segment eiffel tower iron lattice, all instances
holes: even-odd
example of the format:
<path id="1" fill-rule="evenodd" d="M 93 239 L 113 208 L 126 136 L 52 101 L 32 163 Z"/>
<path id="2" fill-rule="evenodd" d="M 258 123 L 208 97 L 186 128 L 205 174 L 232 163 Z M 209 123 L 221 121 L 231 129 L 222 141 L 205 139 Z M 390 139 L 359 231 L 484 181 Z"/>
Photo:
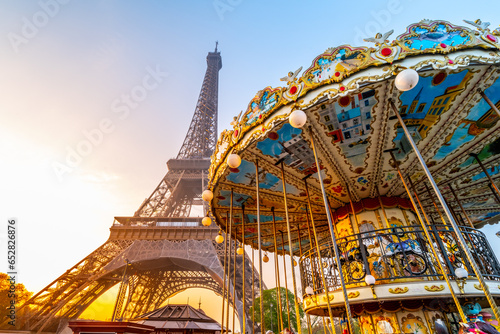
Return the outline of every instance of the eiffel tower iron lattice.
<path id="1" fill-rule="evenodd" d="M 115 285 L 120 284 L 112 319 L 127 320 L 160 307 L 171 296 L 190 288 L 206 288 L 222 296 L 224 257 L 224 247 L 214 242 L 219 228 L 201 226 L 201 217 L 190 217 L 193 206 L 202 206 L 201 194 L 207 181 L 207 171 L 217 138 L 217 119 L 218 73 L 222 66 L 221 57 L 216 45 L 215 52 L 208 52 L 206 73 L 190 127 L 177 157 L 167 162 L 168 172 L 149 198 L 144 201 L 133 217 L 116 217 L 110 231 L 110 237 L 106 242 L 35 295 L 18 310 L 17 317 L 19 328 L 42 332 L 59 331 L 67 320 L 76 318 L 101 295 Z M 240 323 L 245 320 L 249 329 L 252 325 L 249 315 L 253 292 L 251 288 L 252 270 L 250 258 L 246 255 L 245 268 L 240 255 L 228 277 L 232 279 L 235 269 L 237 278 L 228 285 L 232 296 L 233 283 L 236 287 L 235 305 Z M 242 288 L 243 271 L 245 274 L 245 292 L 243 297 Z M 232 253 L 237 246 L 233 241 L 229 248 Z M 242 315 L 244 300 L 247 314 Z M 254 280 L 258 279 L 256 270 Z"/>

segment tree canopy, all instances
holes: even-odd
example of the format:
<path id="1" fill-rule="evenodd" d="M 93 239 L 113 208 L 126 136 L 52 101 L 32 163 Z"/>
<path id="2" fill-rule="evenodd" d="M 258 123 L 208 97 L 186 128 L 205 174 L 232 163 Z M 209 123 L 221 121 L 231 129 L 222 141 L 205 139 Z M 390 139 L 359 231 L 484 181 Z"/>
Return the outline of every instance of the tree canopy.
<path id="1" fill-rule="evenodd" d="M 282 287 L 280 288 L 281 300 L 281 312 L 279 312 L 279 307 L 277 291 L 275 288 L 266 290 L 263 291 L 263 307 L 264 327 L 266 331 L 271 330 L 276 333 L 280 330 L 279 318 L 278 315 L 281 314 L 283 324 L 283 328 L 289 328 L 297 332 L 297 320 L 294 301 L 295 296 L 291 291 Z M 260 314 L 260 296 L 254 300 L 254 305 L 249 312 L 255 312 L 255 321 L 261 323 Z M 299 303 L 299 319 L 304 318 L 304 312 L 301 303 Z M 286 293 L 288 296 L 289 308 L 286 307 Z M 288 315 L 290 315 L 290 319 L 291 327 L 288 320 Z"/>
<path id="2" fill-rule="evenodd" d="M 11 283 L 10 276 L 5 273 L 0 273 L 0 319 L 0 323 L 3 323 L 7 318 L 10 313 L 9 306 L 11 305 L 11 301 L 15 299 L 15 307 L 18 308 L 31 297 L 32 293 L 27 290 L 23 284 L 19 283 L 14 283 L 15 291 L 11 288 Z"/>

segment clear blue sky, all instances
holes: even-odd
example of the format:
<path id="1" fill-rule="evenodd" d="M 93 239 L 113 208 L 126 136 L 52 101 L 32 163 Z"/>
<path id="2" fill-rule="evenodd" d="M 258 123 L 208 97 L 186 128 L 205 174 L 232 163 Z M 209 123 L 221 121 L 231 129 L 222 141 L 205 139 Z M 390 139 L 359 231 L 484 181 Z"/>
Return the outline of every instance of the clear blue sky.
<path id="1" fill-rule="evenodd" d="M 228 127 L 232 117 L 244 109 L 257 91 L 267 86 L 281 86 L 280 78 L 301 66 L 308 67 L 314 58 L 328 48 L 344 44 L 360 45 L 362 37 L 372 37 L 377 33 L 395 29 L 393 38 L 402 33 L 407 25 L 425 19 L 442 19 L 465 26 L 462 19 L 490 21 L 494 30 L 498 25 L 500 3 L 489 1 L 425 1 L 393 0 L 348 2 L 320 1 L 258 1 L 254 0 L 160 1 L 122 1 L 72 0 L 11 1 L 0 0 L 0 147 L 0 237 L 4 245 L 7 217 L 17 217 L 20 223 L 19 240 L 20 279 L 30 290 L 38 291 L 104 242 L 114 216 L 132 215 L 142 202 L 153 190 L 166 172 L 166 161 L 177 154 L 190 123 L 206 67 L 205 58 L 218 39 L 223 62 L 219 90 L 219 131 Z M 139 85 L 151 71 L 157 72 L 157 81 L 143 99 L 125 112 L 117 112 L 117 103 Z M 73 158 L 73 166 L 55 173 L 54 166 L 65 165 L 69 152 L 79 148 L 89 153 L 80 160 Z M 103 137 L 95 136 L 92 147 L 82 147 L 84 141 L 100 127 Z M 6 271 L 6 258 L 0 256 L 0 271 Z M 490 236 L 498 250 L 500 239 Z M 497 230 L 496 226 L 488 229 L 490 235 Z"/>

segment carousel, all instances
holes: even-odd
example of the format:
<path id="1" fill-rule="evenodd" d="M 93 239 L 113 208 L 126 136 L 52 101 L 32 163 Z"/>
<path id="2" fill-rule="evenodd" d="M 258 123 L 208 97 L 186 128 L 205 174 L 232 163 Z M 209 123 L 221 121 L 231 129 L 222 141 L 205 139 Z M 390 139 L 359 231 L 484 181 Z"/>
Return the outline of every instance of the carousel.
<path id="1" fill-rule="evenodd" d="M 302 67 L 281 79 L 287 84 L 277 88 L 267 87 L 257 93 L 248 106 L 231 124 L 233 129 L 222 132 L 212 159 L 208 187 L 202 197 L 211 205 L 206 224 L 212 220 L 221 228 L 216 242 L 237 241 L 241 255 L 245 244 L 257 250 L 256 263 L 262 276 L 262 262 L 274 255 L 277 287 L 284 286 L 276 259 L 282 258 L 292 282 L 290 287 L 296 298 L 279 307 L 298 310 L 301 306 L 307 315 L 324 317 L 327 332 L 335 333 L 334 323 L 342 323 L 344 333 L 452 333 L 471 331 L 494 333 L 500 319 L 500 264 L 480 227 L 500 220 L 500 121 L 500 28 L 492 30 L 487 22 L 467 21 L 461 26 L 444 21 L 422 20 L 392 40 L 392 31 L 365 40 L 369 46 L 355 47 L 344 45 L 326 50 L 312 61 L 312 65 L 302 72 Z M 243 323 L 243 333 L 265 332 L 268 328 L 245 328 Z M 299 326 L 291 330 L 301 333 Z"/>

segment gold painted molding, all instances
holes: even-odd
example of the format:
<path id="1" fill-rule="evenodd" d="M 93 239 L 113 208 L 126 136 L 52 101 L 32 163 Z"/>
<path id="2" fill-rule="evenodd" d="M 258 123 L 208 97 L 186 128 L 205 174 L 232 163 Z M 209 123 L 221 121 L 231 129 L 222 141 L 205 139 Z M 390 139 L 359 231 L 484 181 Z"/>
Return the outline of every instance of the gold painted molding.
<path id="1" fill-rule="evenodd" d="M 388 291 L 393 294 L 403 294 L 409 291 L 409 288 L 408 287 L 400 288 L 402 287 L 398 287 L 394 289 L 390 288 L 389 289 Z"/>
<path id="2" fill-rule="evenodd" d="M 334 297 L 335 296 L 331 293 L 329 293 L 329 301 L 333 301 Z M 327 302 L 327 298 L 326 295 L 322 297 L 322 300 L 325 302 Z"/>
<path id="3" fill-rule="evenodd" d="M 443 291 L 445 287 L 442 285 L 436 286 L 438 285 L 431 285 L 433 286 L 428 287 L 430 286 L 424 286 L 424 289 L 430 292 L 436 292 Z"/>
<path id="4" fill-rule="evenodd" d="M 474 287 L 478 290 L 483 291 L 482 287 L 480 285 L 476 284 L 474 284 Z"/>
<path id="5" fill-rule="evenodd" d="M 351 292 L 348 294 L 348 298 L 355 298 L 359 296 L 360 294 L 360 292 L 358 291 L 354 291 L 356 292 Z"/>

